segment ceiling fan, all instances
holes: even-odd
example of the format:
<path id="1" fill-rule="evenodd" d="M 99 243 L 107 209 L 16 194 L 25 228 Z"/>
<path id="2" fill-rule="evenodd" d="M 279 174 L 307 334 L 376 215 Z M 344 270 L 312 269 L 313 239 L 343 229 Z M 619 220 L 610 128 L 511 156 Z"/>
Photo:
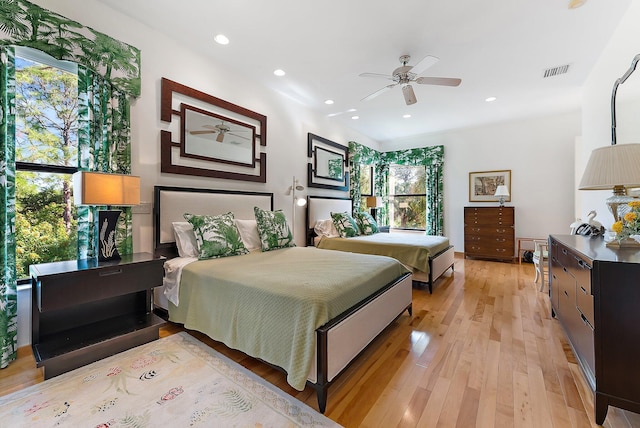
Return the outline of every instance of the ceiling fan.
<path id="1" fill-rule="evenodd" d="M 225 135 L 230 135 L 248 140 L 249 138 L 239 135 L 234 132 L 247 132 L 241 129 L 236 130 L 232 130 L 229 126 L 222 122 L 219 124 L 214 125 L 216 126 L 206 124 L 201 127 L 206 128 L 208 130 L 190 131 L 191 136 L 192 135 L 213 134 L 217 133 L 218 134 L 215 139 L 218 142 L 223 142 Z"/>
<path id="2" fill-rule="evenodd" d="M 428 77 L 418 77 L 421 73 L 438 62 L 439 58 L 432 56 L 427 56 L 413 66 L 407 65 L 410 60 L 410 55 L 403 55 L 398 59 L 402 65 L 394 70 L 390 75 L 375 73 L 363 73 L 359 75 L 363 77 L 383 78 L 394 82 L 363 98 L 362 101 L 367 101 L 387 91 L 396 86 L 401 85 L 406 105 L 416 104 L 417 99 L 410 83 L 449 86 L 459 86 L 462 80 L 458 78 Z"/>

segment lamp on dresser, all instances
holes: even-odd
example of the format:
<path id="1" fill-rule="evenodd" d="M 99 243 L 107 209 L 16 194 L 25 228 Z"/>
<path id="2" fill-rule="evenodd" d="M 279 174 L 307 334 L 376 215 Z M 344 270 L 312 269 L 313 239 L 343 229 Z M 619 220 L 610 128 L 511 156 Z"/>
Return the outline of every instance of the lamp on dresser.
<path id="1" fill-rule="evenodd" d="M 634 199 L 627 195 L 627 189 L 640 187 L 640 144 L 617 144 L 616 131 L 616 112 L 615 103 L 618 86 L 626 81 L 634 71 L 640 59 L 640 53 L 633 58 L 630 68 L 622 76 L 616 80 L 613 87 L 611 99 L 611 145 L 594 149 L 589 159 L 579 186 L 579 190 L 613 190 L 613 195 L 607 199 L 607 204 L 616 222 L 621 220 L 630 209 L 627 203 Z"/>
<path id="2" fill-rule="evenodd" d="M 116 245 L 116 226 L 121 210 L 111 210 L 111 206 L 131 206 L 140 204 L 140 178 L 136 176 L 96 172 L 80 171 L 73 174 L 74 205 L 106 206 L 107 210 L 98 210 L 99 243 L 98 250 L 98 261 L 120 260 Z"/>
<path id="3" fill-rule="evenodd" d="M 505 201 L 510 195 L 508 188 L 506 185 L 499 185 L 496 189 L 496 191 L 494 195 L 495 196 L 499 198 L 499 202 L 501 207 L 504 206 Z"/>

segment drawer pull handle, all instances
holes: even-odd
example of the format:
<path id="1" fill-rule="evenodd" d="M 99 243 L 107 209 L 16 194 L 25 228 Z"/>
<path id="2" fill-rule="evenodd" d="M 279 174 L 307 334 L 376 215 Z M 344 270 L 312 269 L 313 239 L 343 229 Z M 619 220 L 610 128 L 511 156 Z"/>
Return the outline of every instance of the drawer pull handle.
<path id="1" fill-rule="evenodd" d="M 118 270 L 109 271 L 105 272 L 99 272 L 99 276 L 108 276 L 120 274 L 122 273 L 122 269 L 118 269 Z"/>
<path id="2" fill-rule="evenodd" d="M 588 326 L 589 328 L 593 329 L 593 328 L 588 320 L 584 315 L 585 314 L 580 313 L 581 318 L 584 324 Z"/>
<path id="3" fill-rule="evenodd" d="M 568 251 L 567 250 L 563 248 L 562 251 L 563 254 L 566 255 L 568 254 Z"/>
<path id="4" fill-rule="evenodd" d="M 568 297 L 569 297 L 567 291 L 565 290 L 563 290 L 564 294 Z"/>
<path id="5" fill-rule="evenodd" d="M 586 289 L 582 286 L 580 286 L 581 289 L 586 296 L 587 292 Z"/>

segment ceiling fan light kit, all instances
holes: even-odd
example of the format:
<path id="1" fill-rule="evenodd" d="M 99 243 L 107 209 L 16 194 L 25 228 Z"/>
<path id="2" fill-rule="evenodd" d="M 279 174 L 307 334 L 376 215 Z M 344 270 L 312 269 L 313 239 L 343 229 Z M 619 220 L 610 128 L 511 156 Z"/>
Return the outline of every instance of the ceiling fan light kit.
<path id="1" fill-rule="evenodd" d="M 429 77 L 418 77 L 423 71 L 437 63 L 439 59 L 433 56 L 427 56 L 414 66 L 407 65 L 410 60 L 410 55 L 403 55 L 398 58 L 402 65 L 394 70 L 391 75 L 375 73 L 363 73 L 359 75 L 362 77 L 383 78 L 395 82 L 386 86 L 363 98 L 362 101 L 367 101 L 398 85 L 401 85 L 406 105 L 416 104 L 417 100 L 413 88 L 410 83 L 424 84 L 444 86 L 457 86 L 461 84 L 461 79 L 455 78 Z"/>

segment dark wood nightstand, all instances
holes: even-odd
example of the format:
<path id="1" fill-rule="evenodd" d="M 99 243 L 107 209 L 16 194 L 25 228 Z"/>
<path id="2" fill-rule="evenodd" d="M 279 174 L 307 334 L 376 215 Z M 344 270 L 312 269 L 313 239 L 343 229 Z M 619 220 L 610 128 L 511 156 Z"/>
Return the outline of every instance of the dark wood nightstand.
<path id="1" fill-rule="evenodd" d="M 158 339 L 160 326 L 165 322 L 153 314 L 151 304 L 152 288 L 162 285 L 164 258 L 157 258 L 147 252 L 123 256 L 121 260 L 101 263 L 94 259 L 58 262 L 30 265 L 32 283 L 32 346 L 37 367 L 44 367 L 44 377 L 47 379 L 130 348 Z"/>

